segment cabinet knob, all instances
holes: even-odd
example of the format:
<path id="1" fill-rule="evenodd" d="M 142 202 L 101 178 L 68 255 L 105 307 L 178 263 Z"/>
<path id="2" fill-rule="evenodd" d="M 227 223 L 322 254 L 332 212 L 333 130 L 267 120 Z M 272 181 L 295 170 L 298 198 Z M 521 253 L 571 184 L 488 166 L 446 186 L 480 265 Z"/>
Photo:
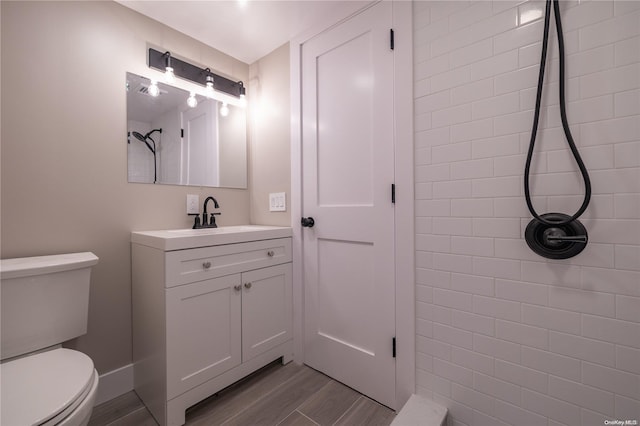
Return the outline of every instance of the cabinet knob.
<path id="1" fill-rule="evenodd" d="M 204 261 L 202 265 L 204 269 L 209 269 L 211 266 L 211 262 L 209 261 L 205 262 Z"/>
<path id="2" fill-rule="evenodd" d="M 252 283 L 250 282 L 248 282 L 244 284 L 244 286 L 246 289 L 250 289 L 252 287 Z"/>
<path id="3" fill-rule="evenodd" d="M 273 257 L 275 254 L 276 253 L 272 250 L 269 250 L 267 253 L 267 254 L 269 257 Z"/>
<path id="4" fill-rule="evenodd" d="M 234 285 L 234 290 L 236 291 L 240 291 L 242 287 L 240 284 L 236 284 L 238 285 Z"/>

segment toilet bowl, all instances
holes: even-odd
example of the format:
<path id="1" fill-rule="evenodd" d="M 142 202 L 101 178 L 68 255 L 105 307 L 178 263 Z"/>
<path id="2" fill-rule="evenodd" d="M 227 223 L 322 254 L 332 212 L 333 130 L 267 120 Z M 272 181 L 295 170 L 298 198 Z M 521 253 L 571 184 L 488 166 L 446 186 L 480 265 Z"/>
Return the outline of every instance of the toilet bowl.
<path id="1" fill-rule="evenodd" d="M 89 422 L 98 387 L 98 375 L 91 358 L 81 352 L 61 347 L 61 343 L 86 333 L 90 272 L 91 268 L 99 259 L 91 253 L 75 253 L 62 255 L 0 260 L 1 296 L 1 352 L 2 362 L 0 366 L 0 425 L 7 426 L 43 425 L 50 426 L 84 426 Z"/>

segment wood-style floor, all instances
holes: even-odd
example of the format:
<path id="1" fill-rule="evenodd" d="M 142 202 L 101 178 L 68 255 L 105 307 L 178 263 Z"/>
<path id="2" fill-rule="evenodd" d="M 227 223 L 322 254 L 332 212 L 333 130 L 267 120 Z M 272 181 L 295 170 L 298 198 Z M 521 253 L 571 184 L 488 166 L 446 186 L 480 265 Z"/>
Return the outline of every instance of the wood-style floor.
<path id="1" fill-rule="evenodd" d="M 388 426 L 396 415 L 392 410 L 373 401 L 350 388 L 306 366 L 298 366 L 292 362 L 283 367 L 278 361 L 267 366 L 250 376 L 192 407 L 186 412 L 186 425 L 282 426 L 345 425 Z M 156 422 L 133 391 L 95 407 L 88 426 L 155 426 Z"/>

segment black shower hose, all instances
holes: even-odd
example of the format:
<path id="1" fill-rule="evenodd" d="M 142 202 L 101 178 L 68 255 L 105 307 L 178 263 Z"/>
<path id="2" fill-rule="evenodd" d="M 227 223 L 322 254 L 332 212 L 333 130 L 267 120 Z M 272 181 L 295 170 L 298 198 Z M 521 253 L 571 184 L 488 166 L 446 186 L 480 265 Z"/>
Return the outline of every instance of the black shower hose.
<path id="1" fill-rule="evenodd" d="M 586 168 L 572 137 L 566 116 L 565 83 L 564 42 L 558 0 L 547 0 L 544 25 L 544 33 L 542 47 L 542 54 L 540 63 L 535 110 L 532 132 L 524 172 L 524 189 L 526 202 L 529 210 L 535 219 L 548 226 L 559 226 L 566 225 L 574 221 L 583 214 L 589 203 L 591 196 L 591 182 Z M 529 185 L 530 168 L 532 160 L 539 119 L 543 85 L 549 33 L 551 3 L 553 3 L 559 50 L 559 100 L 562 125 L 568 144 L 576 161 L 585 184 L 585 192 L 583 204 L 574 215 L 563 221 L 549 221 L 541 218 L 535 210 L 532 203 Z"/>

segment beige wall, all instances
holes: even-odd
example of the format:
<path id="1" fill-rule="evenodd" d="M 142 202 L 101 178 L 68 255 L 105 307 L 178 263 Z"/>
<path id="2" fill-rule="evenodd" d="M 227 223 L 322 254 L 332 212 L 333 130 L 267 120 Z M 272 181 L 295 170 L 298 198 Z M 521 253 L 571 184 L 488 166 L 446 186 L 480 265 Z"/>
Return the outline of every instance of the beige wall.
<path id="1" fill-rule="evenodd" d="M 1 1 L 2 62 L 1 81 L 2 106 L 1 141 L 1 257 L 6 258 L 92 250 L 101 260 L 93 270 L 88 333 L 72 345 L 90 355 L 101 373 L 131 363 L 130 231 L 190 227 L 193 221 L 185 213 L 186 193 L 198 193 L 202 202 L 207 195 L 215 195 L 221 206 L 220 225 L 249 224 L 250 199 L 248 190 L 216 189 L 127 183 L 127 169 L 125 73 L 129 71 L 144 75 L 152 75 L 146 64 L 146 43 L 157 45 L 225 74 L 248 82 L 249 66 L 113 2 L 15 2 Z M 272 172 L 260 166 L 265 150 L 260 148 L 253 160 L 257 173 L 253 175 L 271 185 L 263 174 Z M 276 187 L 267 186 L 264 190 L 289 190 L 287 170 L 281 171 Z M 271 81 L 271 59 L 266 58 L 264 81 Z M 277 82 L 288 89 L 288 70 Z"/>
<path id="2" fill-rule="evenodd" d="M 249 185 L 251 196 L 251 222 L 257 224 L 291 226 L 290 206 L 291 171 L 290 162 L 290 95 L 289 44 L 287 43 L 251 65 L 248 95 L 251 99 L 249 111 L 251 126 Z M 273 192 L 286 192 L 287 212 L 269 212 L 269 194 Z"/>

